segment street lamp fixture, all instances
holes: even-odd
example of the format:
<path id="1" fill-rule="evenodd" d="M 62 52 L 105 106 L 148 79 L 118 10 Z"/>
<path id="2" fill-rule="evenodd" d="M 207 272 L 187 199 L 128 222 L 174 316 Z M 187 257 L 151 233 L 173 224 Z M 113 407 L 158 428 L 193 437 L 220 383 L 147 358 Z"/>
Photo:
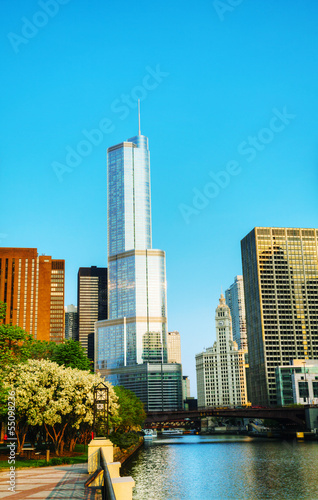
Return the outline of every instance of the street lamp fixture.
<path id="1" fill-rule="evenodd" d="M 109 435 L 109 389 L 107 385 L 101 382 L 94 387 L 93 391 L 94 395 L 93 412 L 93 427 L 94 437 L 104 437 Z"/>

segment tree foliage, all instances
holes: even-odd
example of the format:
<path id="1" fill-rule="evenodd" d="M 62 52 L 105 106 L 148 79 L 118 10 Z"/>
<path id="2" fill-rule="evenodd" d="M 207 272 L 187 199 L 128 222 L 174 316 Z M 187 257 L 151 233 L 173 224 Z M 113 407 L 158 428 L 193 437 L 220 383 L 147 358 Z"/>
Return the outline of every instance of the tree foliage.
<path id="1" fill-rule="evenodd" d="M 70 339 L 60 344 L 56 344 L 52 354 L 51 360 L 61 365 L 82 370 L 90 370 L 92 363 L 88 358 L 84 349 L 79 342 Z"/>
<path id="2" fill-rule="evenodd" d="M 91 370 L 92 363 L 88 358 L 85 351 L 79 342 L 69 339 L 62 343 L 58 344 L 54 342 L 36 340 L 24 330 L 18 326 L 7 324 L 0 324 L 0 366 L 3 368 L 26 361 L 29 359 L 49 359 L 57 364 L 82 370 Z M 0 320 L 5 318 L 6 310 L 6 304 L 0 301 Z"/>
<path id="3" fill-rule="evenodd" d="M 2 368 L 10 366 L 15 363 L 25 362 L 30 356 L 30 349 L 32 341 L 32 337 L 20 327 L 11 325 L 1 324 L 0 327 L 0 365 Z"/>
<path id="4" fill-rule="evenodd" d="M 41 360 L 42 359 L 52 359 L 53 353 L 57 344 L 54 342 L 37 340 L 33 340 L 30 346 L 30 352 L 29 359 Z"/>
<path id="5" fill-rule="evenodd" d="M 118 398 L 118 402 L 119 406 L 117 423 L 116 430 L 120 430 L 125 432 L 129 431 L 133 429 L 136 430 L 140 429 L 144 422 L 146 417 L 146 414 L 144 410 L 143 404 L 137 396 L 131 391 L 121 386 L 117 386 L 113 388 Z"/>
<path id="6" fill-rule="evenodd" d="M 16 423 L 18 438 L 18 448 L 21 449 L 29 426 L 43 425 L 54 443 L 56 455 L 60 455 L 63 451 L 64 444 L 68 430 L 72 437 L 93 424 L 93 387 L 101 381 L 101 377 L 82 370 L 61 366 L 54 362 L 47 360 L 29 360 L 28 362 L 18 365 L 14 365 L 6 375 L 3 382 L 5 388 L 15 392 L 16 416 Z M 108 384 L 111 409 L 110 425 L 117 421 L 118 410 L 117 397 L 111 385 Z"/>
<path id="7" fill-rule="evenodd" d="M 91 370 L 92 363 L 87 356 L 85 351 L 79 342 L 69 339 L 62 343 L 58 344 L 54 342 L 40 341 L 39 340 L 33 341 L 30 347 L 30 359 L 48 359 L 60 365 L 64 365 L 66 367 L 77 368 L 81 370 Z"/>
<path id="8" fill-rule="evenodd" d="M 44 429 L 53 441 L 57 455 L 63 454 L 64 442 L 72 452 L 77 440 L 89 435 L 92 429 L 93 417 L 93 387 L 102 381 L 101 376 L 90 373 L 91 363 L 79 342 L 68 340 L 60 344 L 35 339 L 19 326 L 4 323 L 6 312 L 6 304 L 0 302 L 0 418 L 6 421 L 8 395 L 13 392 L 15 396 L 16 433 L 19 452 L 23 447 L 26 435 L 29 430 L 34 440 L 39 430 Z M 110 409 L 110 426 L 121 434 L 133 430 L 139 429 L 146 417 L 141 401 L 130 391 L 122 387 L 113 388 L 109 383 Z"/>
<path id="9" fill-rule="evenodd" d="M 0 320 L 4 320 L 6 316 L 6 314 L 7 304 L 0 301 Z"/>

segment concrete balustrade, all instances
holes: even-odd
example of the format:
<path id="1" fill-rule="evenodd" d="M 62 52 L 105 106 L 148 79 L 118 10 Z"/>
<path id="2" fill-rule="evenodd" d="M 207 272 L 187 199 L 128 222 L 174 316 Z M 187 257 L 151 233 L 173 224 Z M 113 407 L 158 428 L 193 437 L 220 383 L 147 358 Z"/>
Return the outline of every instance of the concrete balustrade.
<path id="1" fill-rule="evenodd" d="M 103 438 L 94 438 L 88 445 L 88 473 L 92 473 L 96 471 L 100 466 L 100 451 L 99 453 L 100 448 L 103 450 L 106 462 L 111 464 L 113 461 L 113 443 L 109 439 Z"/>
<path id="2" fill-rule="evenodd" d="M 110 440 L 103 438 L 95 438 L 88 444 L 88 473 L 92 474 L 98 471 L 97 475 L 92 480 L 88 486 L 93 486 L 98 487 L 102 486 L 104 480 L 100 462 L 100 449 L 102 449 L 104 454 L 105 459 L 109 473 L 111 479 L 116 500 L 132 500 L 132 491 L 135 483 L 132 477 L 120 477 L 120 472 L 121 462 L 113 462 L 113 456 L 114 454 L 113 445 Z"/>

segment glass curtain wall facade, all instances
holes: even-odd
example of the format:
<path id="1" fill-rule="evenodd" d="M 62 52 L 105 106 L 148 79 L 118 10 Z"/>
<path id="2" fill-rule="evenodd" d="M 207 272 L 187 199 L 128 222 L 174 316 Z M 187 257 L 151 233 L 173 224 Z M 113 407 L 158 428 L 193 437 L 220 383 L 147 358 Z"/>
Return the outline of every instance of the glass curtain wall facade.
<path id="1" fill-rule="evenodd" d="M 251 403 L 265 406 L 278 404 L 276 389 L 275 369 L 279 366 L 285 366 L 289 364 L 290 359 L 318 359 L 318 229 L 270 228 L 255 228 L 241 241 L 249 359 L 251 382 Z"/>
<path id="2" fill-rule="evenodd" d="M 108 168 L 107 172 L 108 194 L 108 320 L 96 323 L 96 333 L 95 354 L 96 366 L 114 385 L 123 384 L 125 367 L 131 367 L 142 364 L 148 365 L 156 362 L 167 363 L 167 318 L 165 252 L 152 249 L 150 171 L 150 155 L 147 136 L 139 135 L 108 149 Z M 133 371 L 127 370 L 130 375 L 130 380 L 137 379 L 140 372 L 136 369 L 136 377 L 132 375 Z M 125 385 L 128 388 L 127 376 Z"/>
<path id="3" fill-rule="evenodd" d="M 78 316 L 77 307 L 72 304 L 65 307 L 65 339 L 71 339 L 75 341 L 78 341 Z"/>

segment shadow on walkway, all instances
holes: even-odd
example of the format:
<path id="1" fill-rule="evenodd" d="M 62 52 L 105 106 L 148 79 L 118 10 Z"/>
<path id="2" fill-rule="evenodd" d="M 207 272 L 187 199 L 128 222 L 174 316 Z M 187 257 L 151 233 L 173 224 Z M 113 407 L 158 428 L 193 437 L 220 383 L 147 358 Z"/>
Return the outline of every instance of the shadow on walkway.
<path id="1" fill-rule="evenodd" d="M 68 466 L 68 465 L 17 470 L 16 473 L 16 485 L 15 492 L 8 491 L 9 485 L 9 471 L 0 472 L 0 499 L 9 498 L 13 500 L 47 500 L 51 499 L 76 500 L 94 500 L 101 499 L 101 493 L 91 488 L 85 488 L 85 483 L 89 476 L 87 472 L 87 464 L 76 464 Z"/>

